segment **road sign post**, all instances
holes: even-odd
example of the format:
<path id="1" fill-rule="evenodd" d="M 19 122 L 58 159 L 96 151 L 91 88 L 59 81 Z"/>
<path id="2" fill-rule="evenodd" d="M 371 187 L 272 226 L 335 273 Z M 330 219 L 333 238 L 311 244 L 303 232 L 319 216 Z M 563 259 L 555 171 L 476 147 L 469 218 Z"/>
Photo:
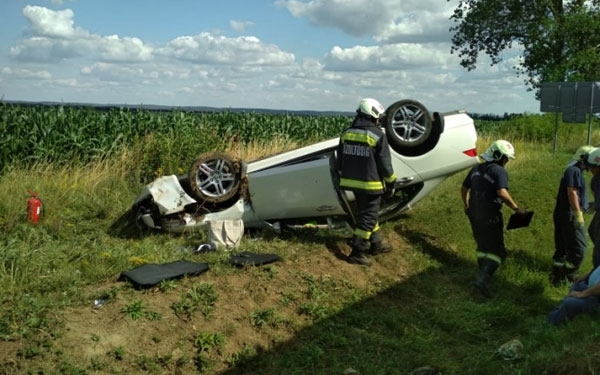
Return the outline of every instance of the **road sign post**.
<path id="1" fill-rule="evenodd" d="M 587 143 L 590 144 L 591 140 L 591 128 L 592 118 L 594 113 L 600 113 L 600 82 L 545 82 L 541 84 L 540 99 L 540 112 L 552 112 L 556 113 L 555 120 L 554 151 L 556 152 L 558 140 L 558 112 L 562 113 L 562 119 L 564 123 L 585 123 L 587 116 L 588 120 L 588 128 Z"/>

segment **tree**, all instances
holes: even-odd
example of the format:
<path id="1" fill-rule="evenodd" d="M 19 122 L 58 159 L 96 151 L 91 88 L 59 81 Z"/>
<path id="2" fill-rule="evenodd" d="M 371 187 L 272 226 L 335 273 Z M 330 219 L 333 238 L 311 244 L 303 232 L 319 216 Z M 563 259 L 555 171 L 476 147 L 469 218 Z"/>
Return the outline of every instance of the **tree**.
<path id="1" fill-rule="evenodd" d="M 489 56 L 493 66 L 503 60 L 503 51 L 516 47 L 515 51 L 522 50 L 519 65 L 515 66 L 517 75 L 525 76 L 525 83 L 529 90 L 535 90 L 538 97 L 540 83 L 546 81 L 600 81 L 600 0 L 460 0 L 450 19 L 457 23 L 449 29 L 453 32 L 451 53 L 458 52 L 463 67 L 470 71 L 476 68 L 480 52 Z"/>

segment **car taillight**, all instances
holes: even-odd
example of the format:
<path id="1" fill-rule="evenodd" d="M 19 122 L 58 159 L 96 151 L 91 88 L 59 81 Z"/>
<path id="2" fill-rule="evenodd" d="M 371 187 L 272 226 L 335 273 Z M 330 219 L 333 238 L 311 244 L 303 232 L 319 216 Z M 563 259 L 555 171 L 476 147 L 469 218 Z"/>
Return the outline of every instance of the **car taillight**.
<path id="1" fill-rule="evenodd" d="M 474 147 L 473 149 L 468 149 L 470 150 L 463 151 L 464 154 L 470 157 L 476 157 L 477 155 L 477 151 Z"/>

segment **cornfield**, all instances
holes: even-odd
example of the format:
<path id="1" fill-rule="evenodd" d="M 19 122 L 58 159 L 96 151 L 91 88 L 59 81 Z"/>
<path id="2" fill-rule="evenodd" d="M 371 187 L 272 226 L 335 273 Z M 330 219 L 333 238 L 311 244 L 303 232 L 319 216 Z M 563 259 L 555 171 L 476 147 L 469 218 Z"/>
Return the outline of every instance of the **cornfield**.
<path id="1" fill-rule="evenodd" d="M 181 155 L 181 162 L 188 162 L 188 155 L 195 156 L 203 152 L 222 149 L 233 142 L 246 143 L 262 140 L 266 142 L 275 137 L 287 139 L 304 144 L 337 136 L 343 128 L 349 125 L 351 119 L 346 116 L 309 116 L 289 114 L 270 114 L 250 112 L 237 113 L 224 111 L 218 112 L 155 111 L 139 109 L 120 108 L 98 109 L 91 107 L 59 106 L 47 106 L 43 105 L 29 106 L 0 103 L 0 173 L 11 167 L 31 165 L 37 163 L 50 163 L 58 165 L 73 163 L 84 164 L 99 159 L 105 159 L 128 148 L 137 148 L 148 151 L 149 158 L 164 159 L 166 155 Z"/>
<path id="2" fill-rule="evenodd" d="M 113 157 L 127 158 L 133 174 L 143 180 L 161 173 L 180 173 L 182 168 L 189 166 L 196 156 L 211 150 L 221 151 L 251 144 L 263 145 L 266 152 L 273 140 L 286 141 L 301 146 L 337 136 L 351 121 L 351 116 L 313 114 L 241 112 L 224 111 L 218 112 L 199 112 L 178 110 L 160 111 L 146 109 L 81 107 L 65 105 L 22 105 L 0 102 L 0 173 L 4 173 L 9 168 L 20 168 L 42 163 L 49 163 L 55 166 L 70 165 L 85 165 L 93 161 L 109 159 Z M 518 116 L 500 121 L 475 120 L 475 125 L 479 133 L 493 138 L 501 134 L 512 141 L 521 140 L 551 145 L 555 134 L 555 119 L 553 115 L 538 115 Z M 577 145 L 586 142 L 581 138 L 582 130 L 587 124 L 561 124 L 558 133 L 561 145 Z M 598 138 L 595 130 L 592 139 L 595 145 Z M 599 120 L 593 119 L 593 129 Z"/>

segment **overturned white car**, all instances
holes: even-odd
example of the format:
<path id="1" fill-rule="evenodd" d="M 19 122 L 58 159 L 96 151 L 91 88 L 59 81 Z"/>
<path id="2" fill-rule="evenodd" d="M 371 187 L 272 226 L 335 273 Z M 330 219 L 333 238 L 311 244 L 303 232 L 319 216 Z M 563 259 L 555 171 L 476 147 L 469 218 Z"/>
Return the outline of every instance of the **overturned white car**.
<path id="1" fill-rule="evenodd" d="M 201 155 L 193 162 L 187 175 L 178 176 L 172 175 L 161 177 L 144 187 L 133 206 L 138 226 L 176 232 L 198 229 L 213 220 L 243 220 L 244 228 L 269 228 L 278 231 L 283 228 L 309 225 L 338 227 L 351 222 L 353 193 L 339 190 L 335 168 L 336 149 L 339 139 L 334 138 L 311 145 L 257 160 L 246 162 L 218 152 L 211 152 Z M 394 218 L 423 198 L 450 175 L 468 168 L 477 163 L 476 141 L 477 136 L 473 121 L 463 110 L 445 113 L 430 112 L 421 104 L 413 100 L 401 100 L 387 108 L 383 125 L 390 145 L 393 168 L 397 177 L 394 196 L 382 202 L 379 218 L 381 222 Z"/>

